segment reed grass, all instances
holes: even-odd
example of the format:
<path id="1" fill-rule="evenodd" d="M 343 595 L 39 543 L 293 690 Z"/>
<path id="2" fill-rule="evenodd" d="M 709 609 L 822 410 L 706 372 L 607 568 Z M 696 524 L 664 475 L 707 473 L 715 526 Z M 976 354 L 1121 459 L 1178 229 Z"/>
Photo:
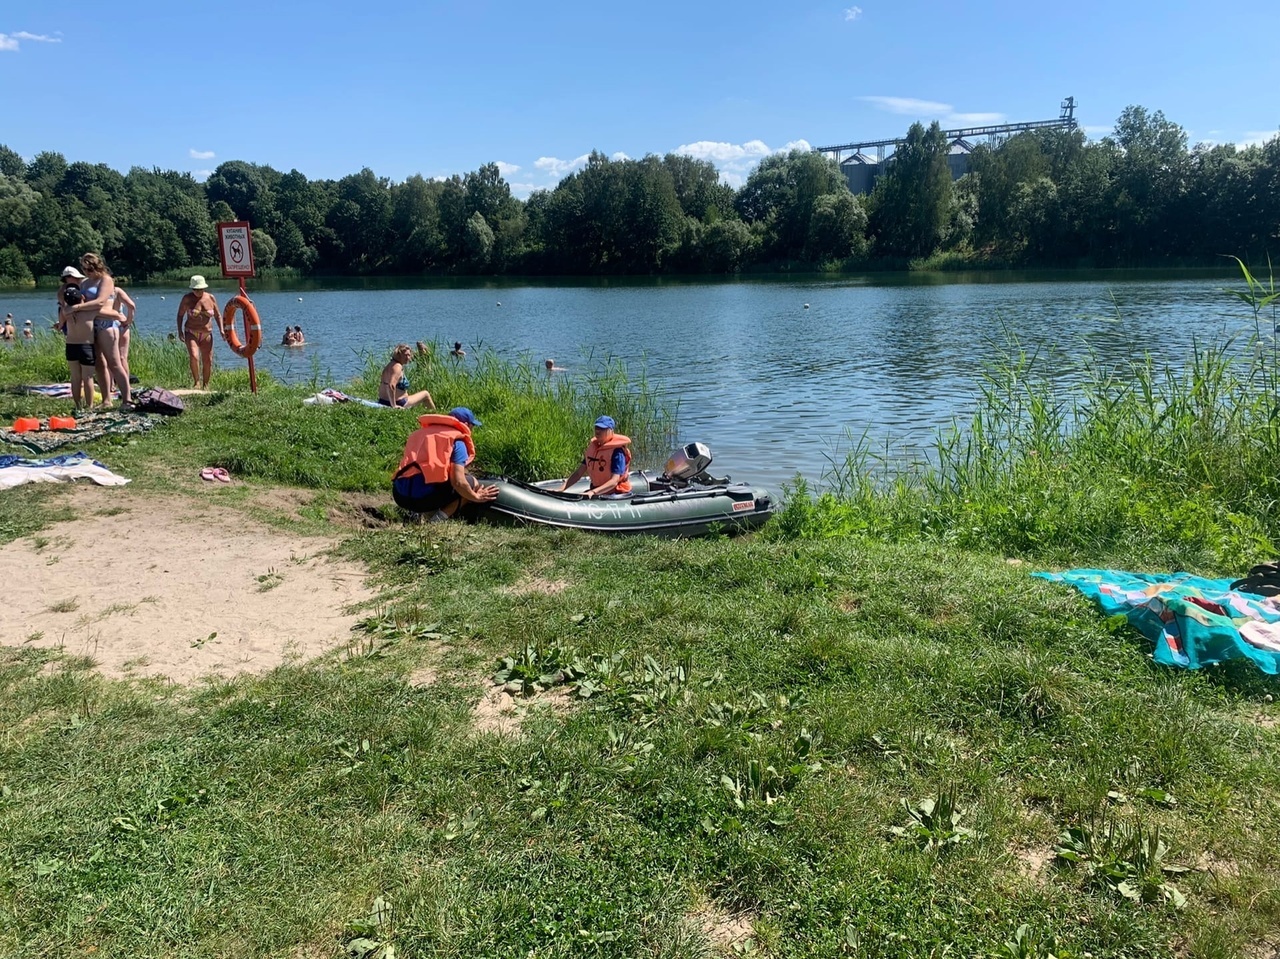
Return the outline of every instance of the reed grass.
<path id="1" fill-rule="evenodd" d="M 974 415 L 937 435 L 927 458 L 904 469 L 892 450 L 880 455 L 860 440 L 825 474 L 830 492 L 813 502 L 802 484 L 792 491 L 777 536 L 831 536 L 859 531 L 897 538 L 931 538 L 967 548 L 991 549 L 1063 562 L 1121 560 L 1161 568 L 1237 571 L 1275 553 L 1280 539 L 1280 398 L 1273 323 L 1277 297 L 1244 271 L 1258 327 L 1248 343 L 1197 344 L 1183 369 L 1157 367 L 1148 359 L 1118 370 L 1097 356 L 1084 356 L 1077 381 L 1064 385 L 1056 358 L 1028 355 L 1013 342 L 985 370 Z"/>

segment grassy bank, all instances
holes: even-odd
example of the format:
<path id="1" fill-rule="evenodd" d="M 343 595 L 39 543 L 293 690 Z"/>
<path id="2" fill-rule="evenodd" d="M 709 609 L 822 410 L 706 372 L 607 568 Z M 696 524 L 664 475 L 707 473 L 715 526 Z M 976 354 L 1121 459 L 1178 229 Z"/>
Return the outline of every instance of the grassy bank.
<path id="1" fill-rule="evenodd" d="M 1102 620 L 1075 594 L 1026 575 L 1048 564 L 1190 567 L 1221 573 L 1277 540 L 1264 484 L 1276 482 L 1258 370 L 1225 368 L 1214 353 L 1182 379 L 1155 373 L 1126 390 L 1103 377 L 1066 396 L 1015 360 L 995 369 L 975 429 L 941 443 L 935 468 L 889 475 L 861 450 L 835 474 L 836 494 L 814 501 L 798 495 L 765 537 L 670 542 L 454 525 L 394 526 L 353 534 L 342 551 L 366 563 L 382 597 L 348 645 L 319 661 L 191 688 L 101 679 L 86 662 L 5 638 L 0 664 L 0 954 L 127 956 L 840 956 L 1239 956 L 1280 941 L 1280 872 L 1275 853 L 1280 793 L 1274 681 L 1238 666 L 1191 673 L 1157 668 L 1135 635 Z M 145 436 L 103 441 L 89 450 L 147 490 L 179 491 L 201 465 L 224 465 L 259 490 L 279 484 L 314 488 L 318 502 L 384 489 L 412 414 L 300 404 L 301 392 L 267 380 L 255 399 L 237 374 L 224 372 L 184 416 Z M 669 420 L 621 370 L 604 369 L 585 391 L 491 358 L 467 368 L 442 362 L 409 370 L 443 407 L 465 402 L 485 421 L 477 442 L 491 469 L 545 476 L 571 466 L 603 402 L 630 432 L 659 436 Z M 0 495 L 0 537 L 20 536 L 59 514 L 60 494 L 24 486 Z M 0 369 L 0 385 L 57 378 L 47 345 Z M 160 342 L 138 370 L 144 380 L 181 386 L 185 373 Z M 495 728 L 496 681 L 512 693 L 519 722 Z M 32 400 L 0 393 L 0 421 L 32 409 Z M 351 387 L 368 395 L 377 366 Z"/>

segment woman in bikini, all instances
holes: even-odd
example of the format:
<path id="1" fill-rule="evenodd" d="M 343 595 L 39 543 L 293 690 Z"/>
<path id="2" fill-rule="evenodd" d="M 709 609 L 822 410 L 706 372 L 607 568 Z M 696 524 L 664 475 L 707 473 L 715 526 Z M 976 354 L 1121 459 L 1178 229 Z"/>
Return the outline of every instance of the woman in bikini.
<path id="1" fill-rule="evenodd" d="M 179 305 L 177 316 L 177 335 L 186 344 L 194 388 L 207 389 L 211 378 L 213 351 L 213 319 L 221 326 L 222 320 L 216 299 L 208 291 L 208 284 L 203 276 L 195 275 L 191 277 L 190 292 L 184 295 Z"/>
<path id="2" fill-rule="evenodd" d="M 130 382 L 119 354 L 119 334 L 121 315 L 114 310 L 116 290 L 114 282 L 102 258 L 94 253 L 85 253 L 80 260 L 81 268 L 85 274 L 79 285 L 84 301 L 71 307 L 76 320 L 92 319 L 92 355 L 90 359 L 96 367 L 102 394 L 102 406 L 108 408 L 113 405 L 113 390 L 118 388 L 123 405 L 131 405 Z M 68 344 L 73 343 L 69 327 Z"/>
<path id="3" fill-rule="evenodd" d="M 399 344 L 393 351 L 392 358 L 382 371 L 379 389 L 378 403 L 385 406 L 404 408 L 423 405 L 430 409 L 436 408 L 430 392 L 425 390 L 409 393 L 409 382 L 403 367 L 413 359 L 413 350 L 406 344 Z"/>
<path id="4" fill-rule="evenodd" d="M 116 286 L 113 308 L 120 317 L 119 344 L 119 354 L 126 380 L 130 379 L 129 358 L 129 349 L 131 336 L 134 326 L 136 311 L 136 305 L 127 292 Z"/>

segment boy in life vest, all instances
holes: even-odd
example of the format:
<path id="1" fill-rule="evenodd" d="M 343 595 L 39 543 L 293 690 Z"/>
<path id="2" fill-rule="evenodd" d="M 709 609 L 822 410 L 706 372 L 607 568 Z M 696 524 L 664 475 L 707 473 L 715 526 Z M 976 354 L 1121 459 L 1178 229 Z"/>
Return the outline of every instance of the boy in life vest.
<path id="1" fill-rule="evenodd" d="M 589 487 L 584 495 L 589 498 L 609 495 L 629 494 L 632 490 L 628 477 L 631 454 L 629 450 L 630 438 L 614 431 L 616 424 L 612 417 L 605 415 L 596 419 L 594 438 L 589 442 L 582 462 L 560 489 L 566 490 L 585 475 L 589 480 Z"/>
<path id="2" fill-rule="evenodd" d="M 465 469 L 475 456 L 472 429 L 481 425 L 469 408 L 456 407 L 447 414 L 428 414 L 419 417 L 420 428 L 408 437 L 401 462 L 392 482 L 393 499 L 402 509 L 415 514 L 432 514 L 432 521 L 444 520 L 455 515 L 463 503 L 487 503 L 497 498 L 497 486 L 481 486 Z"/>

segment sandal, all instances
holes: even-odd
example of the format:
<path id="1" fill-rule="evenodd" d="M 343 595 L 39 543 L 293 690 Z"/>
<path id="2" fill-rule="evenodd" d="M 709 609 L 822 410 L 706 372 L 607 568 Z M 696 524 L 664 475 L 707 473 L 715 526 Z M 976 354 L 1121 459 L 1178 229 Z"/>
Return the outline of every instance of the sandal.
<path id="1" fill-rule="evenodd" d="M 212 470 L 213 478 L 219 482 L 226 483 L 230 483 L 231 479 L 230 475 L 226 469 L 222 468 L 215 468 Z"/>
<path id="2" fill-rule="evenodd" d="M 213 481 L 215 478 L 215 469 L 211 467 L 205 467 L 200 472 L 201 479 L 207 481 Z"/>

